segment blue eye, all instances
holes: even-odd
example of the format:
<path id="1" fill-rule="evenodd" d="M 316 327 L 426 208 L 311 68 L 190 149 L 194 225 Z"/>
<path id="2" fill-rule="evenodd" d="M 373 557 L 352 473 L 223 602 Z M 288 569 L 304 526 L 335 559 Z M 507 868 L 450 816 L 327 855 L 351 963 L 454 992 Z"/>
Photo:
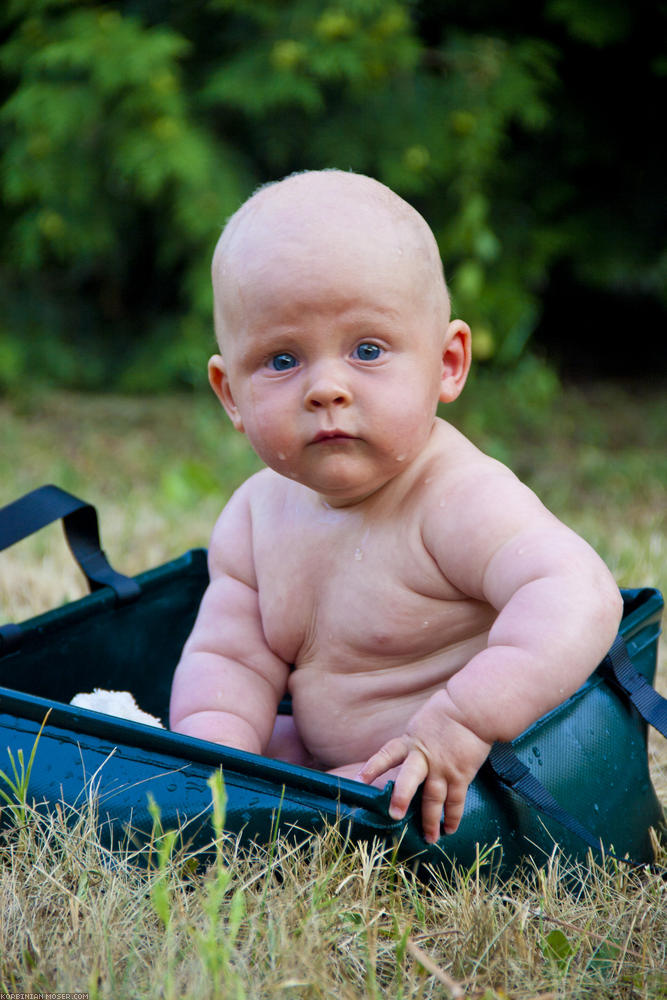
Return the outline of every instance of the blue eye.
<path id="1" fill-rule="evenodd" d="M 364 342 L 355 347 L 354 356 L 362 361 L 372 361 L 378 359 L 382 352 L 382 349 L 376 344 Z"/>
<path id="2" fill-rule="evenodd" d="M 297 365 L 297 360 L 292 354 L 286 352 L 280 353 L 271 358 L 269 364 L 275 371 L 282 372 L 292 369 Z"/>

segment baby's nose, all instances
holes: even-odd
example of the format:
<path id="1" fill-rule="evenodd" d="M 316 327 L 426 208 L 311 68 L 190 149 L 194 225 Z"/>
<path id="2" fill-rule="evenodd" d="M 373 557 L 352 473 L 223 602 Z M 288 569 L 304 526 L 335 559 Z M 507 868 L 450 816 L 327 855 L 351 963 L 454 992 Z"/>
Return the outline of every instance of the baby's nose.
<path id="1" fill-rule="evenodd" d="M 305 400 L 306 407 L 312 410 L 324 407 L 348 405 L 351 401 L 351 394 L 349 389 L 342 379 L 333 373 L 320 373 L 318 377 L 312 381 L 308 389 Z"/>

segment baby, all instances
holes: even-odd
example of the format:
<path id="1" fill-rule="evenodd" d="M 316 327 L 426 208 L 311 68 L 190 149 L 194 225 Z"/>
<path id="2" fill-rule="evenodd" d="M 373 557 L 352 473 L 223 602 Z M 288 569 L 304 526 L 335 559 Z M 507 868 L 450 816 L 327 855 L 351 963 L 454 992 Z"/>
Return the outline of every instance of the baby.
<path id="1" fill-rule="evenodd" d="M 450 424 L 436 416 L 436 407 L 459 397 L 470 366 L 470 327 L 452 319 L 438 247 L 424 219 L 395 193 L 369 177 L 336 171 L 302 173 L 261 189 L 229 220 L 212 260 L 216 330 L 220 352 L 209 361 L 209 381 L 236 429 L 243 432 L 267 466 L 236 491 L 215 525 L 209 549 L 210 583 L 175 674 L 171 700 L 171 728 L 182 733 L 375 784 L 394 779 L 391 816 L 400 819 L 422 783 L 422 827 L 428 843 L 458 828 L 468 787 L 496 740 L 509 741 L 576 690 L 608 651 L 622 615 L 620 593 L 603 562 L 585 542 L 555 518 L 506 467 L 482 453 Z M 275 715 L 285 691 L 293 697 L 293 718 Z"/>

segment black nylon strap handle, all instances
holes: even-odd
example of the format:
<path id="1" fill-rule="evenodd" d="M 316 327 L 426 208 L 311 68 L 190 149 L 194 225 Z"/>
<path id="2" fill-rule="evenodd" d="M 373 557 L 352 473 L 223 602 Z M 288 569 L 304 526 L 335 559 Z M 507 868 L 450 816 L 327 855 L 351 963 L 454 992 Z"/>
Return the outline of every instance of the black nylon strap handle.
<path id="1" fill-rule="evenodd" d="M 96 510 L 93 506 L 54 485 L 44 485 L 0 509 L 0 550 L 7 548 L 52 522 L 61 519 L 68 544 L 75 559 L 85 576 L 91 591 L 107 586 L 111 587 L 120 603 L 126 603 L 138 597 L 141 589 L 134 580 L 115 571 L 111 566 L 101 548 Z"/>
<path id="2" fill-rule="evenodd" d="M 588 846 L 597 851 L 601 850 L 601 842 L 574 816 L 562 807 L 547 789 L 530 771 L 518 757 L 509 743 L 497 742 L 493 744 L 488 760 L 493 770 L 501 783 L 512 789 L 531 806 L 545 813 L 548 817 L 557 821 L 568 830 L 581 838 Z"/>
<path id="3" fill-rule="evenodd" d="M 641 673 L 637 671 L 630 657 L 624 639 L 618 634 L 603 663 L 603 667 L 610 672 L 614 682 L 625 692 L 643 719 L 657 729 L 667 739 L 667 699 L 657 692 Z"/>

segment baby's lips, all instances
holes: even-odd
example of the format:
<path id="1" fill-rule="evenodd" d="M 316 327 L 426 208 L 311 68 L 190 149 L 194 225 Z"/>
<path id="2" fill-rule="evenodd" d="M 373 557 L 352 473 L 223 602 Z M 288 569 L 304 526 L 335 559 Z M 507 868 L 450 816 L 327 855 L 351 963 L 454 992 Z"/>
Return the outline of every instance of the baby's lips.
<path id="1" fill-rule="evenodd" d="M 354 436 L 342 430 L 334 429 L 332 430 L 324 430 L 317 433 L 313 439 L 313 443 L 320 443 L 328 440 L 351 439 Z"/>

